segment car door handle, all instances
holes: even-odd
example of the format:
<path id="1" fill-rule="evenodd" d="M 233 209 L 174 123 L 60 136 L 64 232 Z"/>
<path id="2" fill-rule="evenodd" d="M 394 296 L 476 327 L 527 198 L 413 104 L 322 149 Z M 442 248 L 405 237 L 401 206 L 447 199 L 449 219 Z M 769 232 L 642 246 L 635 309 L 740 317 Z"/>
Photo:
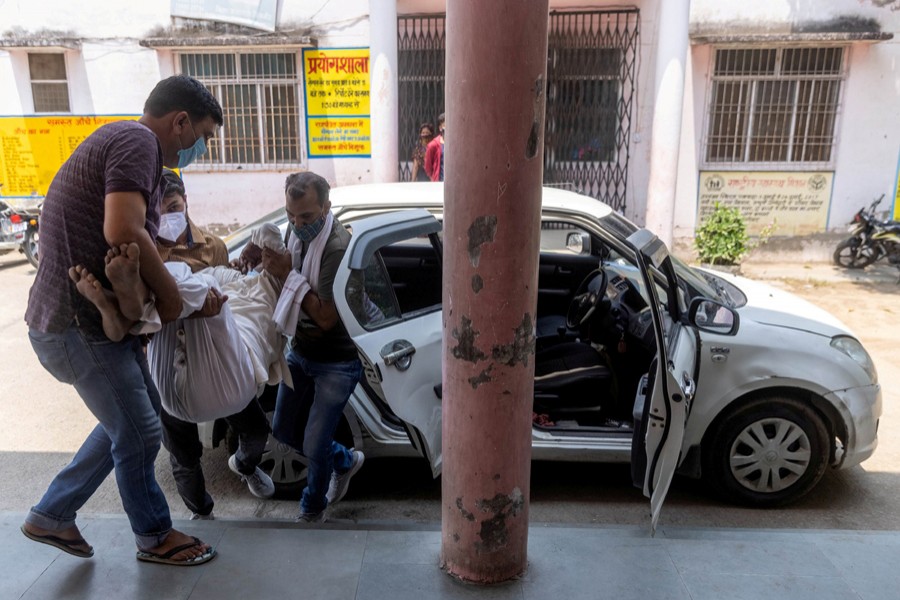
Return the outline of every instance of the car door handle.
<path id="1" fill-rule="evenodd" d="M 393 341 L 387 344 L 380 350 L 380 354 L 386 366 L 395 366 L 398 370 L 403 371 L 407 370 L 411 364 L 411 358 L 417 349 L 408 341 L 402 339 Z"/>

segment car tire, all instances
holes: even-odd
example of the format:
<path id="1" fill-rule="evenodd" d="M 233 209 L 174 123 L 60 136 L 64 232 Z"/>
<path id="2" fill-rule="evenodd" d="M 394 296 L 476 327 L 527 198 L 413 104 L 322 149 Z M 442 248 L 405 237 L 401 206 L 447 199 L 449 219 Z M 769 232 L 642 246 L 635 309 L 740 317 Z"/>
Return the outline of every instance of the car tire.
<path id="1" fill-rule="evenodd" d="M 704 451 L 704 475 L 715 490 L 727 500 L 739 504 L 758 507 L 775 507 L 796 501 L 809 492 L 822 478 L 829 462 L 830 452 L 828 431 L 822 419 L 811 406 L 793 398 L 772 396 L 755 399 L 735 409 L 722 419 L 711 433 L 708 451 Z"/>

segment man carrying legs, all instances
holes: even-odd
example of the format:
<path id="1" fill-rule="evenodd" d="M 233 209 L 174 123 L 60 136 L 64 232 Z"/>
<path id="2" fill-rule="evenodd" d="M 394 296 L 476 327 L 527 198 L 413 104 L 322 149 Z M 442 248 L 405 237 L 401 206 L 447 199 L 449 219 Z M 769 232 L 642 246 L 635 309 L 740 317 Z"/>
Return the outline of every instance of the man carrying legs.
<path id="1" fill-rule="evenodd" d="M 69 464 L 54 479 L 41 500 L 31 509 L 22 528 L 24 535 L 79 557 L 93 556 L 93 548 L 83 539 L 75 522 L 77 513 L 112 470 L 138 547 L 137 559 L 167 564 L 196 565 L 212 559 L 216 552 L 207 544 L 172 528 L 167 502 L 155 478 L 154 463 L 161 443 L 160 398 L 151 378 L 140 339 L 130 335 L 115 343 L 105 337 L 98 308 L 78 292 L 68 272 L 73 265 L 83 265 L 107 287 L 116 287 L 104 274 L 104 260 L 110 247 L 135 247 L 140 257 L 139 278 L 155 296 L 157 309 L 163 323 L 177 318 L 183 307 L 175 282 L 161 262 L 154 243 L 159 223 L 162 166 L 183 167 L 206 151 L 206 143 L 223 123 L 221 106 L 202 84 L 184 75 L 163 79 L 149 95 L 140 120 L 108 123 L 83 141 L 59 170 L 48 191 L 42 213 L 42 259 L 30 295 L 25 317 L 31 342 L 42 365 L 58 380 L 72 385 L 99 422 Z M 139 320 L 139 300 L 119 305 L 127 319 Z M 203 314 L 216 314 L 221 307 L 221 296 L 211 291 Z"/>

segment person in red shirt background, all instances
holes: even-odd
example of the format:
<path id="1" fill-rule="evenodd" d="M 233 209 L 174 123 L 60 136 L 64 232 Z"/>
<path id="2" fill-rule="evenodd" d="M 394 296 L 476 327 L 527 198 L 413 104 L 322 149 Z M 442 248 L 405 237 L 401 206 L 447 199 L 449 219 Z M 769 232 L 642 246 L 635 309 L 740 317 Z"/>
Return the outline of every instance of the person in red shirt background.
<path id="1" fill-rule="evenodd" d="M 428 145 L 425 156 L 425 168 L 426 172 L 432 181 L 444 181 L 444 162 L 443 158 L 445 127 L 445 116 L 442 112 L 438 118 L 438 123 L 439 133 Z"/>

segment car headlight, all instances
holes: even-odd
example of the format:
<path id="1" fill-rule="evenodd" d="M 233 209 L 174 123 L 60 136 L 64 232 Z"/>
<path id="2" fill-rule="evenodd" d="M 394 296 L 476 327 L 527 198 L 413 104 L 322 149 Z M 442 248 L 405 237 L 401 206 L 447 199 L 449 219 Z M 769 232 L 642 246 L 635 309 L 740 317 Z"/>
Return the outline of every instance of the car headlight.
<path id="1" fill-rule="evenodd" d="M 830 346 L 840 351 L 858 363 L 870 377 L 872 383 L 877 383 L 877 374 L 875 366 L 871 358 L 860 342 L 854 338 L 847 336 L 835 336 L 830 343 Z"/>

